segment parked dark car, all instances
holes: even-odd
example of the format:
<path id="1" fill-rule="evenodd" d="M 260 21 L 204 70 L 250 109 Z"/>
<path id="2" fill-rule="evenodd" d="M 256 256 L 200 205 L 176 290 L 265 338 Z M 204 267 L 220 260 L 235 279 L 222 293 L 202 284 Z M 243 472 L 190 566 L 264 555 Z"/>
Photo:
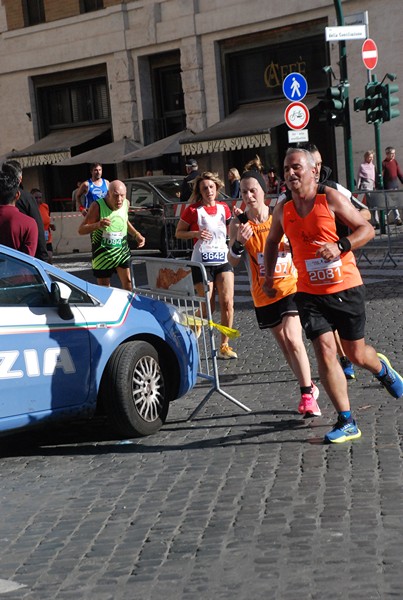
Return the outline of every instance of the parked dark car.
<path id="1" fill-rule="evenodd" d="M 145 249 L 158 250 L 166 257 L 173 250 L 185 253 L 192 248 L 192 240 L 176 240 L 175 231 L 180 216 L 181 208 L 186 204 L 180 202 L 179 196 L 183 178 L 182 176 L 151 176 L 147 177 L 130 178 L 124 181 L 127 188 L 127 197 L 130 203 L 129 214 L 129 220 L 133 225 L 146 239 Z M 136 248 L 136 242 L 129 237 L 129 243 L 132 248 Z M 220 200 L 228 199 L 227 195 L 220 193 Z"/>

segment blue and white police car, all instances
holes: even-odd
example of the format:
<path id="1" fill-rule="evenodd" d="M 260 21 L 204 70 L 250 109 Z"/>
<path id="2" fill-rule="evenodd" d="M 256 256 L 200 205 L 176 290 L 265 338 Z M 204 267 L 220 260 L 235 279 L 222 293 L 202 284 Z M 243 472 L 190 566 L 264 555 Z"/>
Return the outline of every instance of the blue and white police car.
<path id="1" fill-rule="evenodd" d="M 105 411 L 116 434 L 127 437 L 143 436 L 155 433 L 165 423 L 170 402 L 186 394 L 197 382 L 198 352 L 196 337 L 173 305 L 115 288 L 105 288 L 86 282 L 51 265 L 0 245 L 0 434 L 48 422 L 91 416 L 100 411 Z"/>

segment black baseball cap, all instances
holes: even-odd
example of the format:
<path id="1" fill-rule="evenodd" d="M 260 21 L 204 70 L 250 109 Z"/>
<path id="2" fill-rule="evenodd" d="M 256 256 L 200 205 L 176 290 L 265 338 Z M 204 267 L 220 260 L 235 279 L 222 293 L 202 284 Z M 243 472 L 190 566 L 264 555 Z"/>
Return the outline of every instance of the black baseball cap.
<path id="1" fill-rule="evenodd" d="M 186 163 L 186 167 L 198 167 L 197 161 L 194 159 L 188 159 Z"/>

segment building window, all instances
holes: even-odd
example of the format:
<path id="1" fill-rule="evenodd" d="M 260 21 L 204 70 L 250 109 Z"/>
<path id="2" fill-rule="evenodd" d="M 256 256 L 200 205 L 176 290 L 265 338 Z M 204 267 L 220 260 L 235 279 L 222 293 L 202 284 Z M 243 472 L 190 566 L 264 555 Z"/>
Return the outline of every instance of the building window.
<path id="1" fill-rule="evenodd" d="M 155 105 L 155 115 L 153 119 L 149 119 L 143 122 L 144 130 L 144 139 L 146 143 L 150 143 L 154 141 L 174 134 L 186 127 L 186 116 L 184 106 L 184 96 L 182 88 L 180 65 L 176 64 L 167 66 L 157 67 L 153 68 L 153 94 Z"/>
<path id="2" fill-rule="evenodd" d="M 110 121 L 110 108 L 106 81 L 103 77 L 91 81 L 77 82 L 41 88 L 39 92 L 40 102 L 42 108 L 41 112 L 45 119 L 44 128 L 47 132 L 53 129 L 74 125 L 81 125 L 104 122 Z"/>
<path id="3" fill-rule="evenodd" d="M 26 27 L 36 25 L 45 22 L 45 14 L 43 0 L 23 0 L 23 6 L 24 24 Z"/>
<path id="4" fill-rule="evenodd" d="M 104 4 L 103 0 L 80 0 L 80 13 L 86 13 L 102 9 L 104 8 Z"/>

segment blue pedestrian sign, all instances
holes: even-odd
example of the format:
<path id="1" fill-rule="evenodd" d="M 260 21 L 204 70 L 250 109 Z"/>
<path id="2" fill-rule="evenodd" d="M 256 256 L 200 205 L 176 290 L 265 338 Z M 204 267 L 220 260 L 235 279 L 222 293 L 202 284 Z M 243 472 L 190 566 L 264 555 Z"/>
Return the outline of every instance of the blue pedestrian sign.
<path id="1" fill-rule="evenodd" d="M 287 99 L 292 102 L 304 100 L 302 99 L 307 95 L 308 86 L 307 82 L 304 76 L 297 72 L 293 72 L 286 76 L 283 82 L 283 92 Z"/>

